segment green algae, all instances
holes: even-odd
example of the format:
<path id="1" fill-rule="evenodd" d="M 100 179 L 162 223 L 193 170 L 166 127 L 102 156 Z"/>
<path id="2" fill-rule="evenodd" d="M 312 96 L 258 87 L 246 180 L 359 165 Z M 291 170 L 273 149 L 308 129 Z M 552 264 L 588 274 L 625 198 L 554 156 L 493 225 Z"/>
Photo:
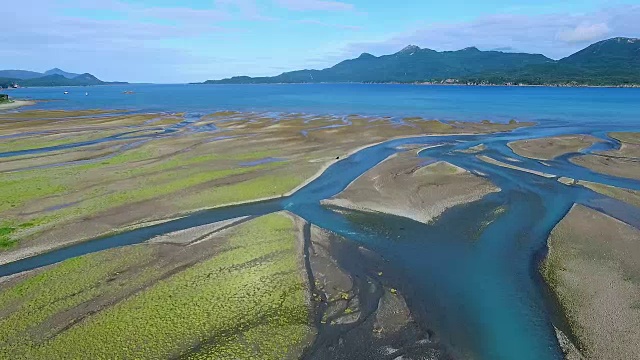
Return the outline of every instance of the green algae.
<path id="1" fill-rule="evenodd" d="M 146 246 L 135 246 L 71 259 L 16 284 L 0 293 L 0 303 L 6 304 L 0 312 L 0 358 L 121 359 L 125 358 L 152 359 L 182 356 L 190 358 L 279 359 L 300 353 L 313 335 L 310 312 L 305 301 L 306 287 L 291 219 L 280 214 L 271 214 L 236 227 L 219 254 L 174 275 L 69 327 L 57 328 L 60 332 L 42 337 L 33 336 L 54 315 L 85 304 L 105 292 L 100 290 L 105 278 L 122 269 L 123 265 L 142 261 L 152 251 Z M 110 256 L 111 262 L 99 257 Z"/>
<path id="2" fill-rule="evenodd" d="M 183 202 L 192 206 L 200 206 L 204 207 L 217 206 L 265 198 L 278 197 L 283 196 L 304 182 L 306 178 L 289 174 L 268 174 L 252 179 L 221 187 L 217 187 L 184 199 Z M 269 163 L 272 165 L 278 164 L 276 163 Z M 258 167 L 254 167 L 250 169 L 255 169 Z"/>
<path id="3" fill-rule="evenodd" d="M 131 150 L 97 163 L 48 169 L 40 169 L 4 174 L 0 180 L 0 191 L 3 195 L 0 205 L 0 212 L 5 219 L 24 222 L 27 218 L 34 225 L 41 226 L 38 231 L 44 231 L 46 227 L 82 216 L 87 217 L 109 209 L 165 196 L 209 182 L 244 174 L 257 173 L 262 170 L 280 167 L 286 163 L 267 163 L 252 167 L 238 167 L 228 164 L 216 165 L 219 159 L 234 164 L 238 161 L 253 160 L 276 154 L 273 150 L 243 152 L 229 155 L 215 154 L 194 155 L 189 153 L 182 154 L 149 164 L 136 165 L 137 163 L 154 159 L 158 154 L 158 150 L 152 146 Z M 0 251 L 10 248 L 25 236 L 31 236 L 34 232 L 13 231 L 9 234 L 0 235 Z M 219 201 L 251 200 L 252 192 L 244 192 L 237 188 L 233 188 L 231 193 L 224 194 Z M 84 190 L 84 196 L 74 195 L 71 189 L 76 189 L 86 181 L 90 184 L 101 178 L 105 181 L 105 186 L 99 183 Z M 255 184 L 265 191 L 254 192 L 258 198 L 264 193 L 269 193 L 269 184 L 259 181 Z M 19 211 L 25 213 L 24 208 L 34 208 L 31 216 L 18 215 Z M 214 188 L 217 193 L 221 193 L 224 186 Z M 75 204 L 60 207 L 65 202 Z"/>
<path id="4" fill-rule="evenodd" d="M 122 290 L 122 284 L 105 282 L 115 271 L 123 271 L 132 264 L 142 264 L 151 252 L 149 248 L 135 247 L 125 252 L 118 249 L 71 259 L 51 268 L 30 276 L 11 287 L 0 292 L 0 303 L 4 305 L 0 311 L 0 358 L 60 358 L 55 356 L 26 356 L 37 347 L 37 342 L 52 336 L 62 325 L 55 327 L 46 323 L 53 317 L 77 307 L 98 296 Z M 131 281 L 127 286 L 132 286 L 143 277 Z"/>
<path id="5" fill-rule="evenodd" d="M 124 130 L 117 129 L 115 130 L 96 130 L 87 134 L 74 135 L 56 139 L 50 139 L 49 136 L 37 136 L 26 138 L 20 138 L 0 144 L 0 152 L 6 152 L 27 150 L 51 147 L 72 144 L 76 143 L 96 140 L 123 133 Z"/>
<path id="6" fill-rule="evenodd" d="M 12 239 L 12 236 L 16 229 L 15 227 L 9 226 L 5 224 L 0 224 L 0 249 L 4 249 L 12 247 L 15 243 L 15 240 Z"/>
<path id="7" fill-rule="evenodd" d="M 4 174 L 0 178 L 0 192 L 2 195 L 0 202 L 0 213 L 20 206 L 32 200 L 62 193 L 67 189 L 65 185 L 61 183 L 54 177 L 47 176 L 33 172 L 28 173 Z"/>

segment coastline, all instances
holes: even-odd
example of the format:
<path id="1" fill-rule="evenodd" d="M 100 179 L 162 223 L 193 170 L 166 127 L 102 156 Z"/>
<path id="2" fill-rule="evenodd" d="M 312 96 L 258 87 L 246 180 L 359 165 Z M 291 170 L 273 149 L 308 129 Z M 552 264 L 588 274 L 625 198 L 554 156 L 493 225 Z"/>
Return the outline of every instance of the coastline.
<path id="1" fill-rule="evenodd" d="M 423 86 L 444 86 L 449 87 L 453 86 L 462 87 L 505 87 L 514 88 L 523 87 L 552 88 L 633 88 L 637 89 L 640 88 L 640 84 L 618 85 L 591 85 L 569 84 L 489 84 L 443 83 L 419 82 L 333 82 L 300 82 L 248 83 L 215 83 L 198 82 L 194 83 L 188 83 L 185 85 L 337 85 L 341 84 L 348 85 L 400 85 Z"/>
<path id="2" fill-rule="evenodd" d="M 3 110 L 9 110 L 19 108 L 25 106 L 31 106 L 36 104 L 36 101 L 28 100 L 12 100 L 9 102 L 0 104 L 0 111 Z"/>

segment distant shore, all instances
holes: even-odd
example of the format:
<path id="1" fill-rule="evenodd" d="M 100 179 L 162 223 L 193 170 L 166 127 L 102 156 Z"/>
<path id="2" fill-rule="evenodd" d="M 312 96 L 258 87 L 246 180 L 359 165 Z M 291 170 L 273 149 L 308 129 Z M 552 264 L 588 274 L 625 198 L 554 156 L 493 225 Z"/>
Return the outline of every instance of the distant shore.
<path id="1" fill-rule="evenodd" d="M 187 83 L 190 85 L 298 85 L 321 84 L 361 84 L 384 85 L 404 85 L 427 86 L 454 86 L 477 87 L 540 87 L 555 88 L 559 87 L 570 88 L 640 88 L 640 84 L 616 85 L 592 85 L 570 84 L 478 84 L 456 83 L 415 82 L 303 82 L 296 82 L 252 83 L 238 83 L 228 82 L 216 83 L 198 82 L 196 83 Z"/>

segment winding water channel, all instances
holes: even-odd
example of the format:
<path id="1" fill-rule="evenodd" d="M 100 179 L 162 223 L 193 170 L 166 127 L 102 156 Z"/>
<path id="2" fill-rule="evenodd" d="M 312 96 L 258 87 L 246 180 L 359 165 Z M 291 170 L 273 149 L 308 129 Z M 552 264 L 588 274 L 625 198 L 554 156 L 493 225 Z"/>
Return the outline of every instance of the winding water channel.
<path id="1" fill-rule="evenodd" d="M 576 202 L 596 209 L 640 229 L 640 209 L 600 195 L 580 186 L 568 186 L 556 181 L 560 176 L 640 190 L 639 181 L 598 174 L 569 162 L 571 154 L 546 162 L 548 167 L 537 161 L 515 155 L 506 145 L 508 141 L 569 133 L 591 134 L 604 140 L 585 152 L 620 147 L 618 142 L 606 136 L 605 127 L 575 128 L 563 126 L 537 126 L 506 133 L 484 135 L 429 136 L 388 141 L 362 150 L 333 164 L 317 178 L 291 196 L 265 201 L 206 210 L 175 220 L 88 241 L 0 266 L 0 277 L 48 265 L 78 256 L 111 248 L 139 243 L 175 231 L 243 216 L 256 216 L 287 210 L 313 224 L 342 236 L 379 254 L 394 268 L 404 275 L 404 280 L 411 289 L 411 304 L 427 309 L 424 321 L 451 345 L 479 359 L 561 359 L 562 355 L 552 324 L 562 322 L 538 272 L 539 263 L 546 253 L 546 240 L 551 230 Z M 320 201 L 338 194 L 357 178 L 407 144 L 442 145 L 421 151 L 420 156 L 449 162 L 486 177 L 502 189 L 474 203 L 455 207 L 447 211 L 431 225 L 383 214 L 366 215 L 366 221 L 321 205 Z M 482 162 L 474 155 L 456 151 L 485 143 L 483 154 L 504 162 L 517 158 L 516 166 L 555 175 L 549 178 Z M 5 157 L 21 155 L 26 152 L 0 154 Z M 56 151 L 60 146 L 38 151 Z"/>

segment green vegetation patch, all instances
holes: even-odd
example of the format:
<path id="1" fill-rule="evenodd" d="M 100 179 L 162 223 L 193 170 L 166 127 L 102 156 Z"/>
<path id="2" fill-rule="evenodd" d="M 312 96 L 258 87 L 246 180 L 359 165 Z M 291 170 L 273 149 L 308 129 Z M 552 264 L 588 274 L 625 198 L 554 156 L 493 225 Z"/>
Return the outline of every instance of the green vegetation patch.
<path id="1" fill-rule="evenodd" d="M 89 300 L 95 293 L 96 283 L 91 279 L 102 278 L 117 267 L 104 262 L 97 268 L 88 267 L 97 254 L 72 259 L 3 291 L 0 300 L 6 313 L 6 303 L 13 310 L 0 319 L 0 358 L 69 359 L 153 359 L 183 356 L 194 358 L 265 359 L 281 359 L 289 355 L 298 355 L 313 334 L 310 312 L 305 299 L 306 287 L 291 219 L 281 214 L 271 214 L 236 227 L 219 254 L 157 283 L 143 291 L 97 313 L 41 342 L 31 336 L 33 329 L 56 313 Z M 144 253 L 145 246 L 137 246 L 140 250 Z"/>
<path id="2" fill-rule="evenodd" d="M 75 134 L 71 136 L 63 136 L 59 135 L 51 136 L 42 136 L 42 135 L 23 138 L 3 142 L 0 146 L 0 152 L 7 152 L 43 148 L 64 145 L 96 140 L 122 133 L 124 130 L 101 130 L 86 132 L 79 134 Z"/>
<path id="3" fill-rule="evenodd" d="M 15 227 L 9 226 L 6 224 L 0 224 L 0 249 L 5 249 L 11 247 L 15 242 L 11 237 L 13 233 L 14 233 L 16 229 Z"/>
<path id="4" fill-rule="evenodd" d="M 45 227 L 81 216 L 89 216 L 112 208 L 165 196 L 209 182 L 244 174 L 248 177 L 257 172 L 282 167 L 287 163 L 267 163 L 252 167 L 237 167 L 236 162 L 254 160 L 274 155 L 273 150 L 246 152 L 226 156 L 219 154 L 207 154 L 199 155 L 188 153 L 180 154 L 161 161 L 149 162 L 158 156 L 158 148 L 151 146 L 131 150 L 100 162 L 82 165 L 24 171 L 4 174 L 0 179 L 0 191 L 3 195 L 0 201 L 0 213 L 5 220 L 21 223 L 29 221 L 43 231 Z M 259 197 L 270 196 L 281 189 L 290 190 L 303 180 L 295 182 L 273 182 L 278 185 L 274 190 L 266 180 L 259 180 L 243 190 L 233 184 L 230 193 L 225 193 L 222 187 L 216 187 L 214 191 L 222 195 L 220 201 L 234 201 L 251 200 L 252 193 Z M 4 230 L 5 234 L 0 234 L 0 251 L 10 247 L 29 234 L 23 231 Z M 71 189 L 82 189 L 80 193 Z M 74 203 L 68 207 L 64 203 Z"/>
<path id="5" fill-rule="evenodd" d="M 0 192 L 2 195 L 0 201 L 0 213 L 22 205 L 31 200 L 62 193 L 66 190 L 66 186 L 60 183 L 59 179 L 53 177 L 49 177 L 42 174 L 39 176 L 34 172 L 23 172 L 25 173 L 3 174 L 0 178 Z"/>
<path id="6" fill-rule="evenodd" d="M 252 179 L 225 186 L 214 188 L 205 192 L 201 192 L 188 197 L 183 200 L 184 204 L 192 207 L 206 207 L 217 206 L 266 198 L 283 196 L 298 186 L 305 181 L 308 177 L 289 174 L 269 174 Z"/>
<path id="7" fill-rule="evenodd" d="M 125 252 L 121 249 L 75 258 L 26 278 L 10 287 L 0 291 L 0 349 L 0 358 L 6 359 L 17 358 L 62 358 L 57 356 L 38 355 L 39 341 L 50 337 L 65 324 L 61 323 L 56 326 L 48 322 L 57 314 L 61 314 L 88 301 L 106 293 L 119 291 L 122 285 L 116 282 L 111 285 L 106 280 L 119 271 L 123 271 L 132 264 L 143 264 L 152 252 L 150 248 L 132 247 Z M 144 278 L 138 277 L 129 282 L 129 287 Z"/>

